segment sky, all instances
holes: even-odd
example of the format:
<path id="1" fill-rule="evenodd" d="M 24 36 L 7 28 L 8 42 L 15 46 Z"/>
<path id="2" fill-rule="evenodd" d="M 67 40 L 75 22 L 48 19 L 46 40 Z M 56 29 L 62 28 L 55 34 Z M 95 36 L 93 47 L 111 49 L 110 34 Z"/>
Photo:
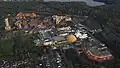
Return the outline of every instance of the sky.
<path id="1" fill-rule="evenodd" d="M 104 5 L 104 3 L 98 2 L 96 2 L 92 0 L 43 0 L 46 1 L 59 1 L 63 2 L 72 1 L 83 1 L 87 3 L 87 5 L 91 6 L 95 6 Z"/>

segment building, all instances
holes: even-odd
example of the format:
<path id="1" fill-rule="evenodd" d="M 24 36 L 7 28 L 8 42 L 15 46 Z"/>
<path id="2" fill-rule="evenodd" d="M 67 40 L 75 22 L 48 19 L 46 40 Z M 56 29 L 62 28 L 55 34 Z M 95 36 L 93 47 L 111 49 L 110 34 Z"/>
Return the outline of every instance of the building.
<path id="1" fill-rule="evenodd" d="M 51 17 L 53 17 L 53 20 L 55 20 L 56 24 L 64 23 L 66 21 L 72 21 L 71 17 L 69 16 L 64 15 L 66 16 L 61 16 L 55 15 Z"/>
<path id="2" fill-rule="evenodd" d="M 61 41 L 67 40 L 64 38 L 66 37 L 59 36 L 55 36 L 51 38 L 53 39 L 52 40 L 56 42 Z"/>
<path id="3" fill-rule="evenodd" d="M 103 44 L 98 40 L 94 38 L 95 37 L 91 35 L 93 34 L 90 34 L 87 30 L 82 27 L 84 26 L 81 26 L 81 29 L 77 30 L 76 34 L 75 32 L 76 37 L 80 39 L 83 44 L 84 42 L 84 45 L 82 47 L 84 54 L 89 58 L 87 59 L 93 60 L 97 62 L 102 62 L 114 59 L 114 57 L 113 56 L 105 45 L 106 44 Z"/>
<path id="4" fill-rule="evenodd" d="M 76 34 L 75 32 L 76 37 L 81 38 L 79 39 L 84 39 L 88 38 L 88 34 L 83 32 L 79 30 L 77 30 Z"/>
<path id="5" fill-rule="evenodd" d="M 5 22 L 4 20 L 5 24 L 5 29 L 6 31 L 10 31 L 11 30 L 11 26 L 9 24 L 8 18 L 5 18 Z"/>
<path id="6" fill-rule="evenodd" d="M 58 31 L 65 30 L 71 30 L 71 27 L 69 26 L 67 27 L 57 28 Z"/>
<path id="7" fill-rule="evenodd" d="M 54 44 L 53 43 L 53 41 L 46 41 L 42 44 L 46 46 Z"/>

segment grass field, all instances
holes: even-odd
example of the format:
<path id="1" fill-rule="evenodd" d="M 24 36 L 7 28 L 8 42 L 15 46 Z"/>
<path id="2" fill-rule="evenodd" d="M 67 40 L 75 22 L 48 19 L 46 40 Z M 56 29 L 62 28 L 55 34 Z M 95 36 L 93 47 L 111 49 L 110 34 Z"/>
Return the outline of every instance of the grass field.
<path id="1" fill-rule="evenodd" d="M 3 40 L 1 41 L 0 42 L 0 56 L 6 56 L 7 54 L 7 56 L 12 54 L 12 41 L 10 40 Z"/>

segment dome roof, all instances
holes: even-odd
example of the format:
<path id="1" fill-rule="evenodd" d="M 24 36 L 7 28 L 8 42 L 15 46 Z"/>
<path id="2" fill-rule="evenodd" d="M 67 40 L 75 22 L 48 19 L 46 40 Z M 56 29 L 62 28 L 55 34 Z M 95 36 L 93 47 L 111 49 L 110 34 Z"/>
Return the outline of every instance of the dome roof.
<path id="1" fill-rule="evenodd" d="M 36 13 L 33 12 L 32 15 L 34 17 L 38 16 L 36 14 Z"/>
<path id="2" fill-rule="evenodd" d="M 23 15 L 22 11 L 21 13 L 20 11 L 17 15 L 18 17 L 22 17 Z"/>
<path id="3" fill-rule="evenodd" d="M 24 15 L 27 17 L 31 16 L 31 13 L 25 13 Z"/>
<path id="4" fill-rule="evenodd" d="M 74 35 L 70 35 L 67 37 L 67 41 L 71 43 L 75 42 L 77 39 Z"/>

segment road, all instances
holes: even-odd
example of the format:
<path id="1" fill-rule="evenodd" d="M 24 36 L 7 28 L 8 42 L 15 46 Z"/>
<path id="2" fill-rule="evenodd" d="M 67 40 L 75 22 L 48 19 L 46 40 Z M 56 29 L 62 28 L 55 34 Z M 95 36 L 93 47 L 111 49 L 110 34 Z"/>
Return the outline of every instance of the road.
<path id="1" fill-rule="evenodd" d="M 54 59 L 55 59 L 53 55 L 52 49 L 50 48 L 48 49 L 50 57 L 51 61 L 50 59 L 52 66 L 52 68 L 58 68 Z"/>
<path id="2" fill-rule="evenodd" d="M 72 64 L 70 64 L 65 55 L 62 51 L 58 52 L 60 51 L 53 51 L 52 48 L 48 48 L 49 53 L 48 56 L 49 54 L 49 59 L 47 60 L 51 61 L 52 68 L 73 68 Z M 56 62 L 58 61 L 57 58 L 59 58 L 61 62 L 59 63 Z M 60 65 L 62 67 L 57 67 Z M 61 54 L 63 55 L 60 55 Z M 62 59 L 62 57 L 63 57 L 63 58 Z"/>
<path id="3" fill-rule="evenodd" d="M 62 48 L 60 48 L 60 51 L 64 61 L 67 67 L 68 68 L 73 68 L 72 62 L 70 60 L 69 62 Z"/>

